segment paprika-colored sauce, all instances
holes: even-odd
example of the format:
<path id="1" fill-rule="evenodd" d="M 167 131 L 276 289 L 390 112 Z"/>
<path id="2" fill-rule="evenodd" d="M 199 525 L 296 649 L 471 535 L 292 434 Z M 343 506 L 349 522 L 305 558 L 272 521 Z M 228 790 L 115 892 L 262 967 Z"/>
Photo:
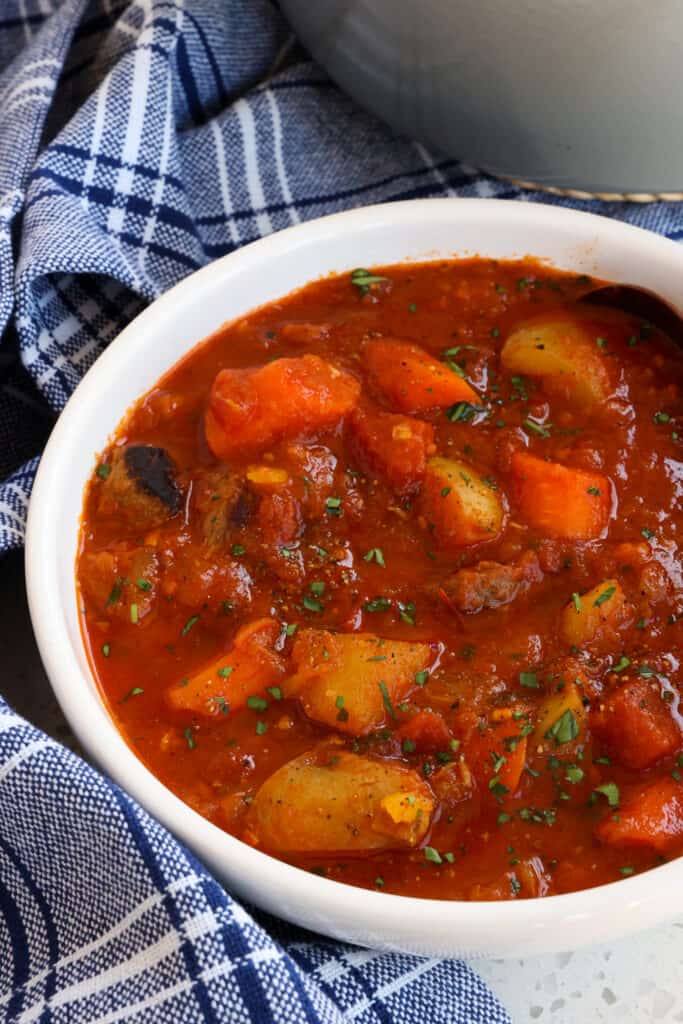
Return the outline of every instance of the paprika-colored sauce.
<path id="1" fill-rule="evenodd" d="M 535 263 L 470 259 L 362 270 L 323 279 L 230 324 L 191 352 L 130 410 L 97 466 L 86 492 L 77 578 L 90 661 L 111 714 L 132 749 L 160 780 L 206 818 L 261 850 L 334 879 L 394 893 L 452 899 L 511 899 L 583 889 L 651 868 L 683 851 L 683 720 L 680 703 L 683 476 L 682 359 L 671 339 L 631 314 L 580 302 L 598 283 Z"/>

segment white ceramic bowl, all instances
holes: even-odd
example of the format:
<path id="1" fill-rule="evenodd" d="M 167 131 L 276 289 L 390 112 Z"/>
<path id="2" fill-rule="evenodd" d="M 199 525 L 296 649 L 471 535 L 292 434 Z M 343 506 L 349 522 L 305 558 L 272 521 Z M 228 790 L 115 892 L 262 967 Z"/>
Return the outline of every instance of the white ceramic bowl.
<path id="1" fill-rule="evenodd" d="M 649 287 L 678 308 L 683 304 L 683 248 L 652 234 L 599 217 L 537 204 L 445 198 L 376 206 L 309 222 L 256 242 L 196 272 L 159 299 L 128 326 L 85 376 L 57 423 L 41 462 L 30 506 L 26 547 L 27 581 L 31 615 L 42 658 L 62 709 L 87 752 L 127 791 L 194 850 L 235 894 L 269 911 L 323 933 L 360 944 L 437 955 L 514 955 L 563 950 L 618 937 L 683 913 L 683 858 L 638 876 L 586 891 L 542 899 L 494 903 L 424 900 L 362 890 L 291 867 L 249 847 L 199 816 L 152 776 L 122 739 L 106 710 L 90 671 L 80 632 L 74 573 L 83 489 L 92 472 L 95 459 L 130 404 L 150 388 L 189 348 L 223 324 L 328 272 L 403 261 L 478 254 L 499 259 L 538 255 L 565 269 Z"/>

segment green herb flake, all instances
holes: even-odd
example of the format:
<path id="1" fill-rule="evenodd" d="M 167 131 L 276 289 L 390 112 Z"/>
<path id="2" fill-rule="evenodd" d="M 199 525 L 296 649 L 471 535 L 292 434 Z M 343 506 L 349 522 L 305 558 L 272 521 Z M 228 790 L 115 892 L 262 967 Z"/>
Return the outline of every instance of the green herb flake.
<path id="1" fill-rule="evenodd" d="M 385 881 L 383 877 L 381 876 L 377 876 L 374 881 L 374 885 L 379 888 L 381 888 L 385 886 Z"/>
<path id="2" fill-rule="evenodd" d="M 415 674 L 415 681 L 416 685 L 421 686 L 425 686 L 428 681 L 429 677 L 429 671 L 426 669 L 420 671 Z"/>
<path id="3" fill-rule="evenodd" d="M 184 735 L 187 745 L 190 750 L 195 750 L 197 743 L 193 735 L 192 729 L 189 726 L 184 729 Z"/>
<path id="4" fill-rule="evenodd" d="M 570 709 L 566 709 L 563 713 L 551 727 L 546 736 L 554 739 L 556 746 L 570 742 L 576 738 L 579 734 L 579 725 L 574 714 Z"/>
<path id="5" fill-rule="evenodd" d="M 585 773 L 581 768 L 575 765 L 569 765 L 566 769 L 565 776 L 568 782 L 574 785 L 582 781 Z"/>
<path id="6" fill-rule="evenodd" d="M 381 567 L 385 567 L 385 562 L 382 550 L 377 547 L 369 549 L 363 557 L 363 560 L 369 563 L 373 561 Z"/>
<path id="7" fill-rule="evenodd" d="M 124 697 L 120 701 L 120 703 L 125 703 L 131 698 L 143 694 L 144 689 L 136 686 L 126 693 Z"/>
<path id="8" fill-rule="evenodd" d="M 488 410 L 483 406 L 463 401 L 454 404 L 446 410 L 446 415 L 450 422 L 469 422 L 477 415 L 481 414 L 488 415 Z"/>
<path id="9" fill-rule="evenodd" d="M 106 658 L 110 657 L 111 648 L 109 643 L 104 643 L 101 648 L 103 656 Z"/>
<path id="10" fill-rule="evenodd" d="M 249 708 L 260 712 L 265 711 L 268 707 L 268 702 L 263 698 L 251 695 L 247 699 L 246 704 Z"/>
<path id="11" fill-rule="evenodd" d="M 416 743 L 408 738 L 404 738 L 402 745 L 402 749 L 403 753 L 410 754 L 414 752 L 416 748 Z"/>
<path id="12" fill-rule="evenodd" d="M 303 605 L 306 610 L 317 613 L 321 613 L 324 609 L 323 603 L 314 598 L 313 598 L 308 595 L 303 596 Z"/>
<path id="13" fill-rule="evenodd" d="M 607 588 L 597 597 L 593 603 L 593 607 L 599 607 L 606 602 L 612 597 L 615 592 L 615 585 Z"/>
<path id="14" fill-rule="evenodd" d="M 362 606 L 362 610 L 371 613 L 385 612 L 390 609 L 391 604 L 390 600 L 382 596 L 376 596 L 376 597 L 366 602 Z"/>
<path id="15" fill-rule="evenodd" d="M 601 795 L 605 796 L 610 807 L 615 808 L 619 806 L 620 797 L 618 785 L 613 782 L 608 782 L 594 788 L 594 792 Z"/>
<path id="16" fill-rule="evenodd" d="M 581 598 L 578 592 L 574 592 L 572 595 L 572 601 L 575 609 L 577 613 L 581 613 L 582 609 L 582 605 Z"/>
<path id="17" fill-rule="evenodd" d="M 552 423 L 540 424 L 528 418 L 523 421 L 523 426 L 539 435 L 542 438 L 547 438 L 551 436 Z"/>
<path id="18" fill-rule="evenodd" d="M 361 297 L 366 296 L 374 285 L 388 281 L 389 279 L 383 276 L 374 274 L 370 271 L 364 268 L 357 268 L 351 272 L 350 278 L 351 284 L 357 288 Z"/>
<path id="19" fill-rule="evenodd" d="M 119 577 L 115 582 L 110 592 L 106 605 L 108 607 L 115 605 L 120 601 L 122 593 L 123 587 L 126 581 L 123 577 Z"/>
<path id="20" fill-rule="evenodd" d="M 268 728 L 267 723 L 259 719 L 256 724 L 255 730 L 257 735 L 261 736 L 265 734 Z"/>
<path id="21" fill-rule="evenodd" d="M 536 689 L 540 688 L 536 673 L 530 672 L 519 672 L 519 681 L 521 685 L 527 688 Z"/>
<path id="22" fill-rule="evenodd" d="M 342 511 L 341 506 L 342 502 L 340 497 L 333 496 L 326 499 L 325 508 L 328 515 L 340 516 Z"/>
<path id="23" fill-rule="evenodd" d="M 622 655 L 619 661 L 616 665 L 612 666 L 611 671 L 617 673 L 621 672 L 627 668 L 631 665 L 631 661 L 626 655 Z"/>
<path id="24" fill-rule="evenodd" d="M 105 480 L 109 477 L 111 470 L 111 466 L 107 464 L 99 464 L 96 470 L 96 474 L 100 479 Z"/>
<path id="25" fill-rule="evenodd" d="M 447 486 L 448 487 L 443 487 L 441 490 L 441 496 L 444 497 L 448 496 L 451 492 L 452 488 Z"/>
<path id="26" fill-rule="evenodd" d="M 229 677 L 234 670 L 233 666 L 226 666 L 228 665 L 222 667 L 217 670 L 217 675 L 224 679 Z"/>
<path id="27" fill-rule="evenodd" d="M 657 424 L 664 424 L 669 423 L 671 418 L 669 414 L 661 410 L 656 412 L 653 416 L 653 422 Z"/>
<path id="28" fill-rule="evenodd" d="M 593 485 L 592 485 L 587 489 L 587 493 L 594 496 L 600 496 L 601 492 L 599 488 L 598 488 Z"/>
<path id="29" fill-rule="evenodd" d="M 297 632 L 298 625 L 294 623 L 285 624 L 284 629 L 285 634 L 287 637 L 291 637 Z"/>
<path id="30" fill-rule="evenodd" d="M 406 602 L 404 603 L 399 603 L 399 615 L 402 621 L 412 626 L 415 626 L 415 602 Z"/>
<path id="31" fill-rule="evenodd" d="M 381 680 L 378 684 L 381 693 L 384 706 L 390 716 L 395 721 L 397 717 L 391 701 L 387 686 L 384 680 Z"/>
<path id="32" fill-rule="evenodd" d="M 643 528 L 640 532 L 643 537 L 647 540 L 653 539 L 654 535 L 654 531 L 647 528 Z"/>
<path id="33" fill-rule="evenodd" d="M 625 877 L 632 876 L 635 872 L 635 867 L 628 865 L 624 865 L 619 868 L 620 874 Z"/>
<path id="34" fill-rule="evenodd" d="M 198 614 L 190 617 L 185 624 L 182 629 L 180 635 L 183 637 L 187 635 L 199 620 L 200 616 Z"/>
<path id="35" fill-rule="evenodd" d="M 442 858 L 438 851 L 434 847 L 428 846 L 424 848 L 424 855 L 426 860 L 430 862 L 438 865 L 442 863 Z"/>
<path id="36" fill-rule="evenodd" d="M 283 701 L 283 692 L 281 687 L 275 685 L 273 686 L 267 687 L 267 691 L 275 701 Z"/>
<path id="37" fill-rule="evenodd" d="M 310 589 L 313 594 L 318 597 L 322 596 L 325 590 L 325 583 L 321 581 L 315 581 L 310 584 Z"/>

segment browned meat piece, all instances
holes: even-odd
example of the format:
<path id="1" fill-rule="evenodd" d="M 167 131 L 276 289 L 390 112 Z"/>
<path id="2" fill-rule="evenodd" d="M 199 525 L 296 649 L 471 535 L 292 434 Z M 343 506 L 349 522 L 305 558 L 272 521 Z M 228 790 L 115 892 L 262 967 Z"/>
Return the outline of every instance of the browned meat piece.
<path id="1" fill-rule="evenodd" d="M 141 622 L 153 608 L 158 596 L 159 568 L 158 558 L 154 548 L 147 546 L 132 548 L 118 546 L 82 554 L 80 566 L 80 578 L 84 593 L 99 614 L 107 618 L 134 619 Z"/>
<path id="2" fill-rule="evenodd" d="M 214 471 L 195 481 L 192 500 L 194 508 L 199 512 L 199 526 L 204 541 L 210 548 L 216 548 L 225 544 L 229 538 L 230 531 L 243 528 L 248 522 L 257 504 L 256 496 L 246 490 L 242 480 L 228 472 Z"/>
<path id="3" fill-rule="evenodd" d="M 114 450 L 108 468 L 108 474 L 102 479 L 98 513 L 103 516 L 114 515 L 124 518 L 130 527 L 140 530 L 147 530 L 159 525 L 179 511 L 182 503 L 182 495 L 175 479 L 175 464 L 164 449 L 146 445 L 129 445 Z"/>
<path id="4" fill-rule="evenodd" d="M 461 612 L 472 614 L 488 609 L 494 609 L 511 602 L 521 593 L 525 592 L 531 584 L 540 582 L 543 577 L 536 554 L 529 550 L 515 562 L 510 564 L 504 564 L 492 561 L 481 561 L 474 567 L 460 569 L 441 583 L 440 589 L 444 594 L 449 605 Z"/>

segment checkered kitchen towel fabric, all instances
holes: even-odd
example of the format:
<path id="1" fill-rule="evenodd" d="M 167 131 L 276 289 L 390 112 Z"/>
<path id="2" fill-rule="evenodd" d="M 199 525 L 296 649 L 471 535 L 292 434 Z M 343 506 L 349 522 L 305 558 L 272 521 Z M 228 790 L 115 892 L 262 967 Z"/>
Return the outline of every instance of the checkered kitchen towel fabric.
<path id="1" fill-rule="evenodd" d="M 519 197 L 518 191 L 393 134 L 346 99 L 296 45 L 275 6 L 259 0 L 0 0 L 0 552 L 22 545 L 27 502 L 40 448 L 53 421 L 86 369 L 144 304 L 204 263 L 264 234 L 311 217 L 382 200 L 445 195 Z M 234 901 L 181 846 L 116 787 L 0 704 L 0 1014 L 6 1021 L 75 1022 L 325 1022 L 493 1024 L 509 1018 L 476 976 L 463 964 L 357 950 L 254 917 Z M 601 211 L 682 238 L 683 212 L 674 204 L 602 207 Z"/>

